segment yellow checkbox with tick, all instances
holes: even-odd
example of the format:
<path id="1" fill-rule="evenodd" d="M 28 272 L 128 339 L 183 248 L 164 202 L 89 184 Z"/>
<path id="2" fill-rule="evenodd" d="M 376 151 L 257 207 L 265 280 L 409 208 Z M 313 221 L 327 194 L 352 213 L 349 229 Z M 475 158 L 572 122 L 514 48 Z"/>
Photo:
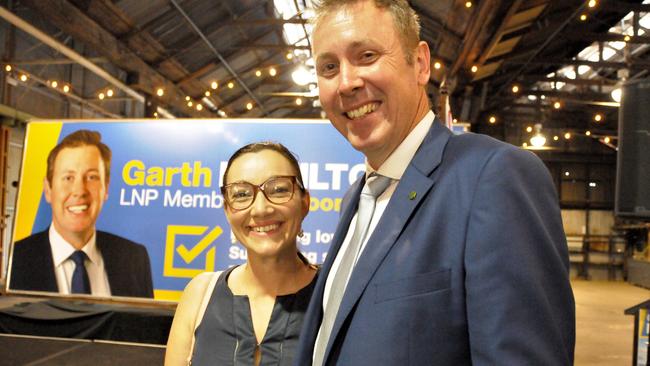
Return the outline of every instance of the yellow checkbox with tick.
<path id="1" fill-rule="evenodd" d="M 215 240 L 223 233 L 222 227 L 216 226 L 209 231 L 210 227 L 206 226 L 174 225 L 168 225 L 167 228 L 163 275 L 167 277 L 184 277 L 191 278 L 205 271 L 214 271 L 215 261 L 216 245 L 214 245 Z M 186 243 L 177 243 L 177 239 L 180 235 L 201 237 L 193 246 Z M 187 264 L 192 264 L 194 268 L 180 268 L 174 266 L 174 260 L 178 254 L 180 260 Z"/>

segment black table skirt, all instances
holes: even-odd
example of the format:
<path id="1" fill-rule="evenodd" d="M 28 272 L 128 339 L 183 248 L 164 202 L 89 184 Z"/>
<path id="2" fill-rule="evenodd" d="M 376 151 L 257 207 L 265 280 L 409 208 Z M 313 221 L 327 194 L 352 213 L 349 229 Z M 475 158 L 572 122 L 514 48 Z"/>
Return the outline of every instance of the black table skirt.
<path id="1" fill-rule="evenodd" d="M 27 301 L 16 303 L 16 299 L 5 296 L 0 296 L 0 333 L 69 338 L 102 340 L 154 344 L 162 345 L 166 344 L 173 317 L 174 310 L 170 309 L 147 308 L 112 304 L 101 304 L 59 299 L 43 299 L 39 300 L 31 299 Z"/>

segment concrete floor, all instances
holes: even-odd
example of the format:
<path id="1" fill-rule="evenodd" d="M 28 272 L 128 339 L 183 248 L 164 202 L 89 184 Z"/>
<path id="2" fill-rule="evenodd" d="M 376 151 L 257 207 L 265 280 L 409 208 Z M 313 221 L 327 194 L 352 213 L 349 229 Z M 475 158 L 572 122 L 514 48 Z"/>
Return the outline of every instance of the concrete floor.
<path id="1" fill-rule="evenodd" d="M 573 280 L 572 285 L 576 303 L 576 335 L 575 366 L 619 366 L 632 366 L 634 330 L 634 315 L 624 315 L 624 310 L 650 299 L 650 290 L 628 284 L 623 282 Z"/>

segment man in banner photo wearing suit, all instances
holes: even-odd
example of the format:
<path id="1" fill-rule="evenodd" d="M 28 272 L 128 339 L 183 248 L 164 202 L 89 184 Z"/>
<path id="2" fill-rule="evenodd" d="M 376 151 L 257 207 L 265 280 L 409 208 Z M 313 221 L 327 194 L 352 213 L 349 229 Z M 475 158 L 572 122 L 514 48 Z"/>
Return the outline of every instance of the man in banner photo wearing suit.
<path id="1" fill-rule="evenodd" d="M 339 225 L 314 290 L 302 331 L 296 365 L 572 365 L 575 339 L 575 304 L 569 280 L 567 247 L 556 192 L 547 168 L 533 153 L 491 138 L 470 133 L 455 136 L 433 115 L 425 89 L 430 77 L 430 50 L 419 38 L 418 18 L 406 0 L 322 0 L 317 8 L 312 43 L 321 103 L 333 126 L 366 158 L 367 174 L 350 188 L 343 200 Z"/>
<path id="2" fill-rule="evenodd" d="M 108 186 L 110 178 L 111 150 L 101 140 L 101 136 L 97 131 L 79 130 L 64 138 L 49 154 L 47 162 L 47 175 L 44 181 L 44 195 L 52 210 L 52 223 L 47 230 L 32 235 L 14 244 L 9 282 L 10 289 L 19 290 L 58 292 L 62 294 L 81 293 L 103 296 L 153 297 L 153 290 L 150 261 L 145 247 L 121 237 L 105 232 L 96 230 L 95 225 L 104 203 L 108 197 Z"/>

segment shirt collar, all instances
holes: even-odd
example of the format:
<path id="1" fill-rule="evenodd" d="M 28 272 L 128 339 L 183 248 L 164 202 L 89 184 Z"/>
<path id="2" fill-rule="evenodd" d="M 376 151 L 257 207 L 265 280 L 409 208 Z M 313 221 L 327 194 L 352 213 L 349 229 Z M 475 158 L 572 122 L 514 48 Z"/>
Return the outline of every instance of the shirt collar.
<path id="1" fill-rule="evenodd" d="M 52 251 L 54 266 L 56 267 L 60 265 L 69 258 L 72 253 L 76 250 L 73 245 L 66 241 L 55 228 L 53 222 L 49 229 L 49 239 Z M 81 250 L 85 252 L 91 262 L 98 264 L 101 257 L 96 245 L 96 230 Z"/>
<path id="2" fill-rule="evenodd" d="M 435 117 L 434 111 L 429 111 L 418 123 L 407 136 L 376 171 L 379 174 L 390 178 L 394 180 L 400 180 L 405 171 L 430 129 L 434 121 Z M 367 175 L 375 171 L 370 165 L 366 158 L 365 162 Z"/>

